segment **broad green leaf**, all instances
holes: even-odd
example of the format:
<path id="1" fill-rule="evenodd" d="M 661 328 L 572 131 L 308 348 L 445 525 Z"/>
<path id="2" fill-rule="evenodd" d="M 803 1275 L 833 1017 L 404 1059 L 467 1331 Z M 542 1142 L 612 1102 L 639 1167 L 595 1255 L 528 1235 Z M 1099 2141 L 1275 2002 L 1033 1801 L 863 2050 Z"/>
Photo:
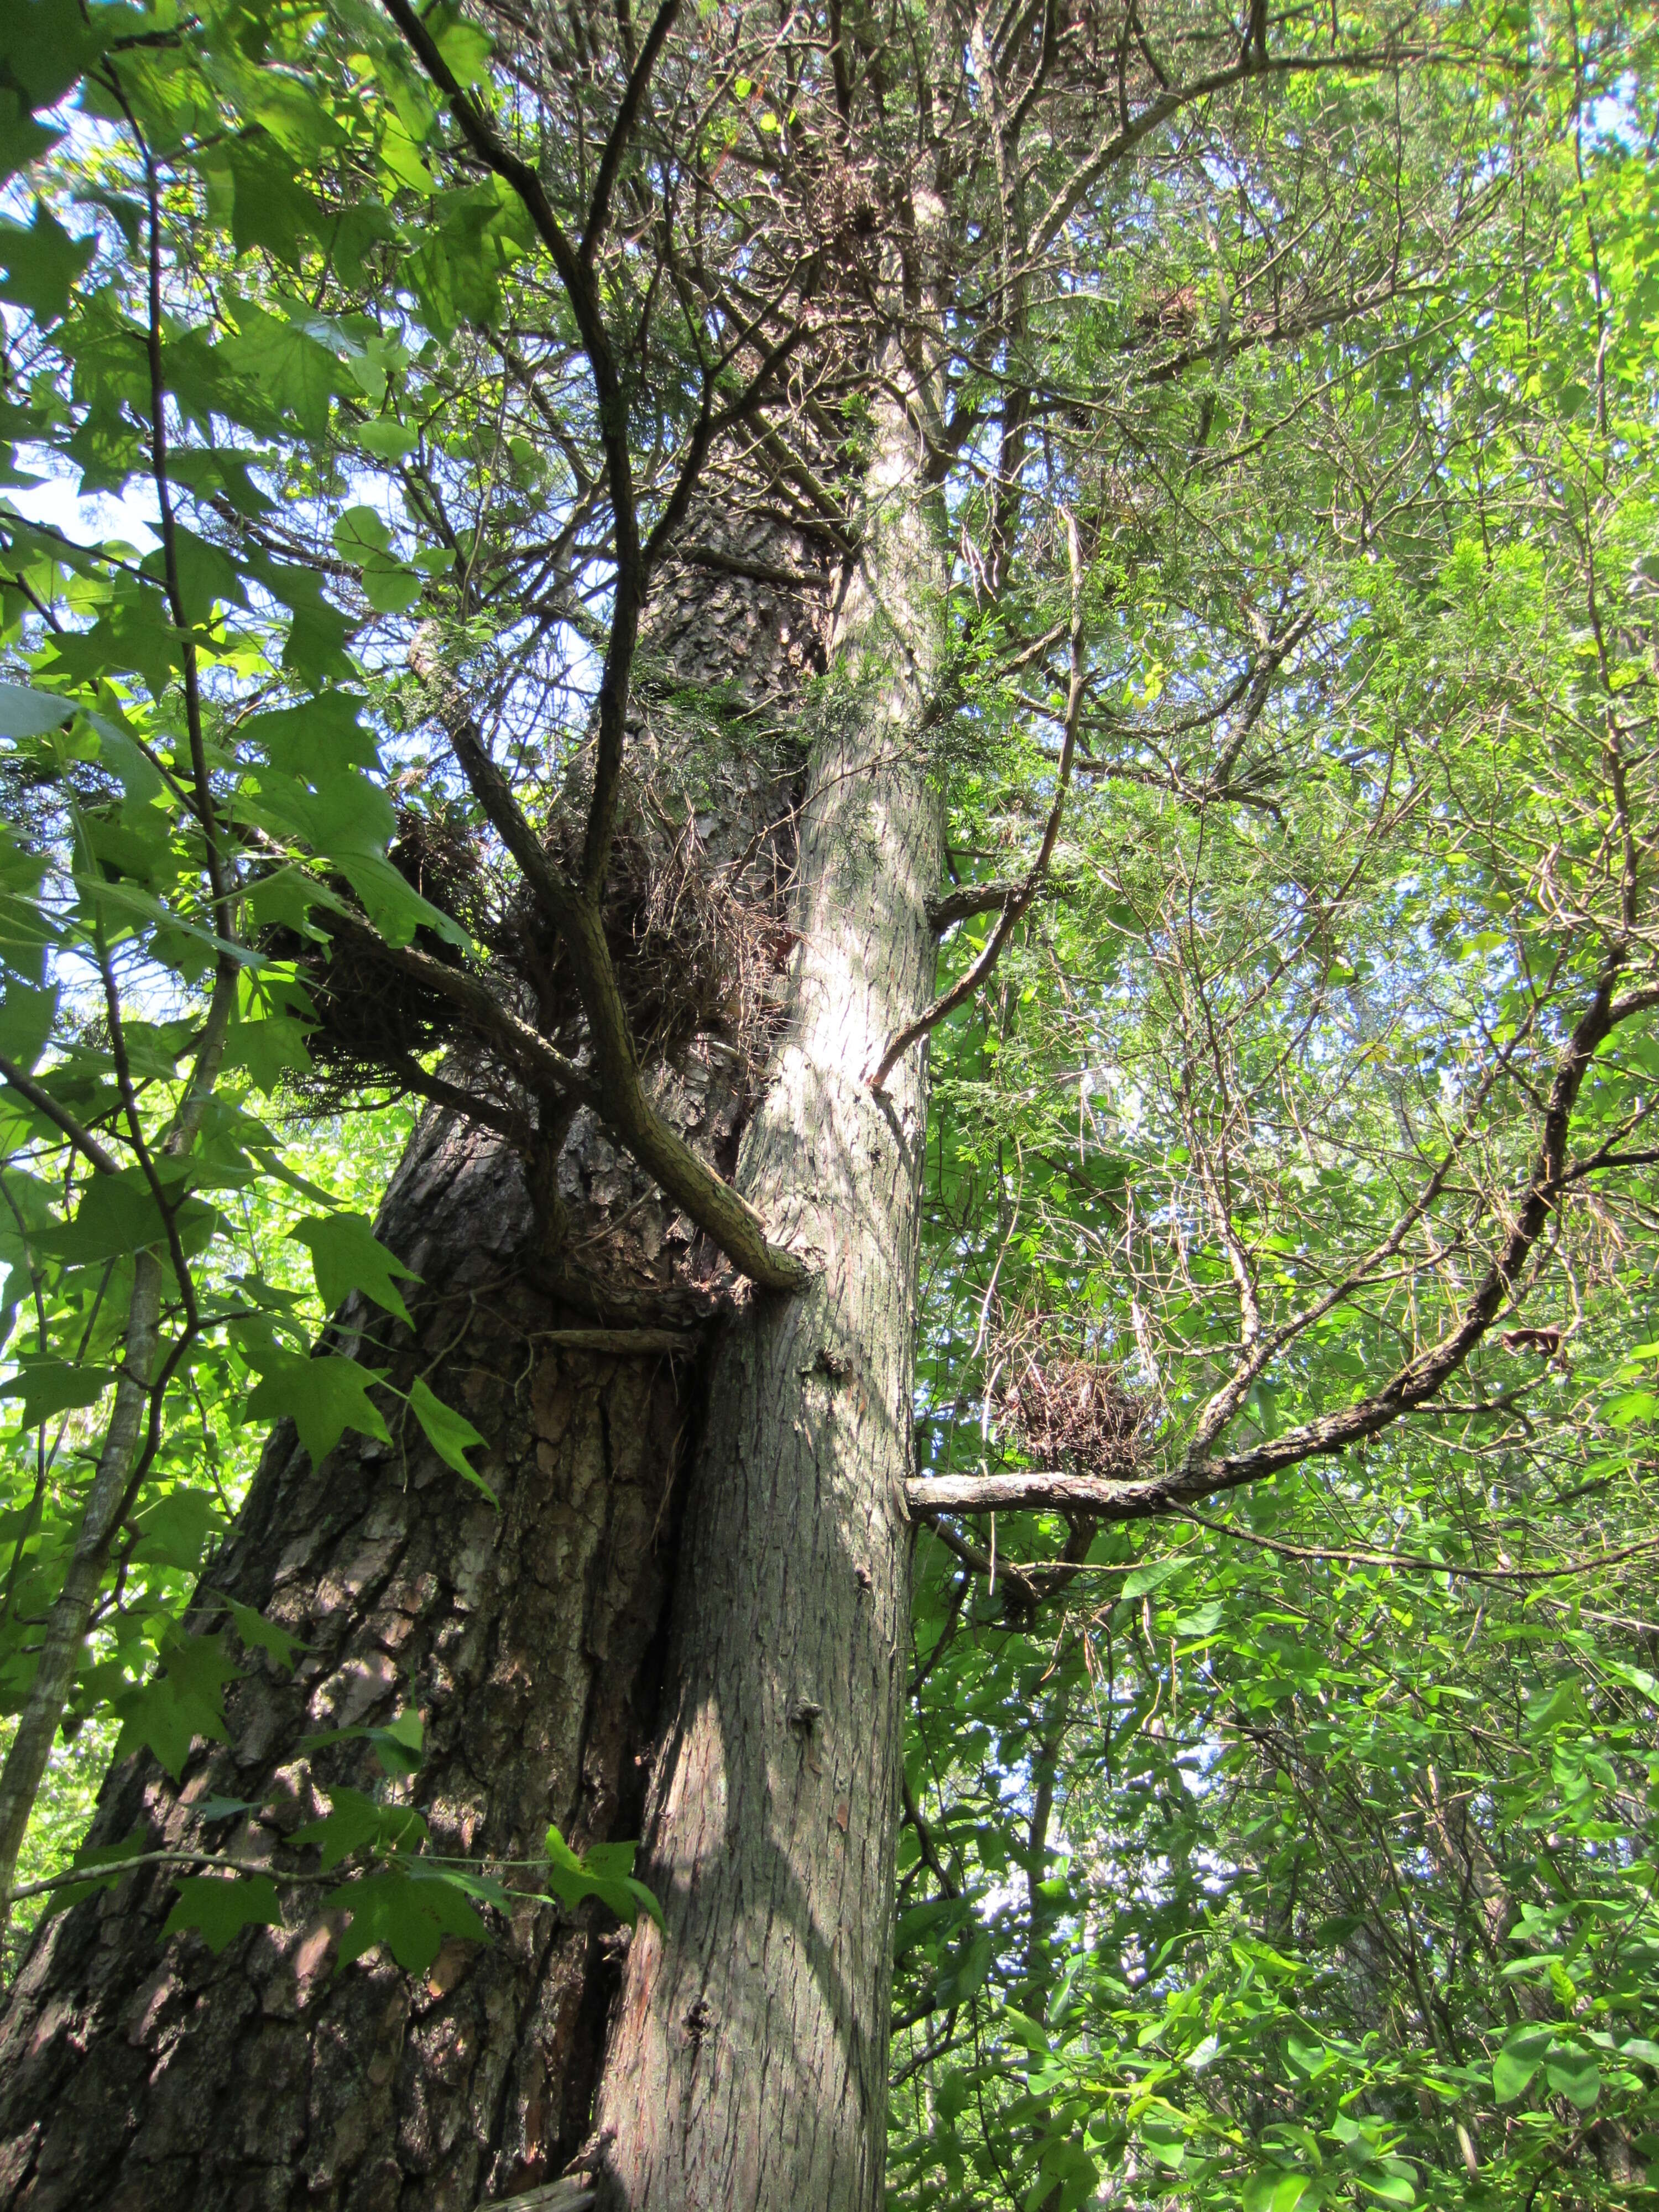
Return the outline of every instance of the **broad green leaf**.
<path id="1" fill-rule="evenodd" d="M 362 425 L 355 433 L 356 442 L 365 451 L 383 460 L 395 462 L 414 451 L 419 442 L 417 434 L 394 416 L 381 416 Z"/>
<path id="2" fill-rule="evenodd" d="M 338 1952 L 337 1972 L 376 1945 L 384 1945 L 404 1972 L 421 1975 L 431 1966 L 446 1936 L 453 1935 L 476 1942 L 488 1941 L 488 1930 L 462 1886 L 437 1874 L 383 1870 L 348 1883 L 330 1893 L 322 1902 L 325 1911 L 343 1910 L 351 1917 Z"/>
<path id="3" fill-rule="evenodd" d="M 91 236 L 75 238 L 61 226 L 43 201 L 38 201 L 28 228 L 0 218 L 0 267 L 5 273 L 0 283 L 0 297 L 27 308 L 42 328 L 60 319 L 67 310 L 70 292 L 92 256 L 95 241 Z"/>
<path id="4" fill-rule="evenodd" d="M 381 1442 L 392 1441 L 384 1419 L 367 1394 L 380 1375 L 335 1353 L 308 1357 L 286 1354 L 276 1358 L 248 1395 L 246 1410 L 247 1418 L 264 1420 L 292 1417 L 302 1444 L 315 1465 L 322 1463 L 348 1428 Z"/>
<path id="5" fill-rule="evenodd" d="M 95 1366 L 82 1366 L 57 1359 L 26 1359 L 14 1376 L 0 1385 L 0 1398 L 21 1398 L 21 1426 L 27 1430 L 64 1412 L 94 1406 L 117 1379 L 113 1370 Z"/>
<path id="6" fill-rule="evenodd" d="M 416 1376 L 410 1386 L 410 1403 L 426 1437 L 445 1462 L 477 1488 L 499 1509 L 500 1501 L 495 1491 L 466 1462 L 466 1450 L 486 1446 L 486 1439 L 462 1416 L 440 1401 L 422 1378 Z"/>
<path id="7" fill-rule="evenodd" d="M 226 1605 L 232 1617 L 237 1636 L 248 1651 L 259 1650 L 270 1656 L 284 1671 L 291 1672 L 300 1654 L 307 1648 L 295 1636 L 252 1607 L 217 1592 L 212 1594 Z"/>
<path id="8" fill-rule="evenodd" d="M 418 1710 L 411 1707 L 381 1726 L 356 1725 L 303 1738 L 301 1749 L 308 1753 L 339 1741 L 367 1741 L 386 1774 L 398 1779 L 417 1771 L 422 1761 L 424 1744 L 423 1723 Z"/>
<path id="9" fill-rule="evenodd" d="M 1500 2105 L 1512 2102 L 1524 2092 L 1536 2073 L 1551 2039 L 1551 2033 L 1547 2027 L 1521 2030 L 1510 2036 L 1493 2063 L 1492 2077 L 1494 2092 Z"/>
<path id="10" fill-rule="evenodd" d="M 215 1638 L 171 1634 L 160 1648 L 158 1669 L 147 1681 L 113 1701 L 124 1723 L 115 1754 L 118 1760 L 139 1746 L 147 1745 L 176 1782 L 181 1779 L 194 1738 L 228 1741 L 223 1707 L 223 1688 L 240 1674 Z"/>
<path id="11" fill-rule="evenodd" d="M 83 1265 L 133 1254 L 149 1246 L 167 1249 L 167 1224 L 141 1169 L 134 1167 L 115 1175 L 94 1174 L 88 1183 L 72 1221 L 40 1233 L 40 1247 L 69 1265 Z M 201 1200 L 186 1196 L 171 1206 L 173 1219 L 186 1256 L 202 1249 L 217 1218 L 215 1210 Z"/>
<path id="12" fill-rule="evenodd" d="M 77 711 L 75 702 L 50 693 L 9 683 L 0 683 L 0 735 L 18 738 L 35 737 L 64 727 Z"/>
<path id="13" fill-rule="evenodd" d="M 187 1931 L 198 1932 L 216 1956 L 244 1929 L 251 1925 L 281 1925 L 282 1913 L 275 1882 L 267 1875 L 240 1874 L 221 1875 L 210 1874 L 198 1876 L 181 1876 L 177 1881 L 178 1899 L 161 1930 L 163 1937 Z"/>
<path id="14" fill-rule="evenodd" d="M 289 1230 L 289 1236 L 309 1249 L 319 1296 L 329 1310 L 337 1309 L 353 1290 L 360 1290 L 407 1325 L 411 1317 L 393 1279 L 419 1280 L 417 1276 L 376 1239 L 366 1215 L 343 1212 L 303 1220 Z"/>
<path id="15" fill-rule="evenodd" d="M 1190 1564 L 1186 1559 L 1178 1557 L 1158 1559 L 1136 1568 L 1125 1578 L 1120 1595 L 1126 1601 L 1138 1598 L 1160 1587 Z"/>
<path id="16" fill-rule="evenodd" d="M 296 1830 L 290 1839 L 295 1848 L 317 1847 L 324 1872 L 331 1871 L 343 1859 L 358 1850 L 412 1850 L 427 1838 L 427 1822 L 412 1807 L 381 1804 L 347 1785 L 328 1785 L 331 1810 L 326 1815 Z M 311 1739 L 313 1745 L 324 1740 Z"/>
<path id="17" fill-rule="evenodd" d="M 135 1557 L 143 1561 L 174 1566 L 191 1574 L 199 1569 L 205 1547 L 222 1534 L 225 1525 L 219 1501 L 215 1492 L 179 1485 L 143 1506 L 133 1521 L 137 1538 Z"/>
<path id="18" fill-rule="evenodd" d="M 246 298 L 234 304 L 234 332 L 218 343 L 216 352 L 261 396 L 274 429 L 289 419 L 308 438 L 319 440 L 326 431 L 332 398 L 343 387 L 338 359 L 316 336 L 317 320 L 301 307 L 283 307 L 274 313 Z"/>

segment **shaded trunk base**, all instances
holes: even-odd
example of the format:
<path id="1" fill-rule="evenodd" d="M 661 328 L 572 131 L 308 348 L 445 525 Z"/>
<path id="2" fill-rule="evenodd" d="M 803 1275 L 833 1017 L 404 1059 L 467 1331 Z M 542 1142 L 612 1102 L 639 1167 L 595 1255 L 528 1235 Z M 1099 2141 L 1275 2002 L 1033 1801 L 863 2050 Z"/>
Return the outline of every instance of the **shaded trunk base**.
<path id="1" fill-rule="evenodd" d="M 323 1809 L 317 1790 L 340 1783 L 410 1800 L 430 1821 L 434 1851 L 534 1860 L 552 1821 L 577 1845 L 639 1835 L 678 1535 L 678 1475 L 694 1424 L 696 1367 L 659 1352 L 623 1358 L 538 1345 L 542 1333 L 578 1319 L 535 1288 L 516 1258 L 530 1209 L 517 1165 L 434 1120 L 401 1172 L 381 1232 L 427 1279 L 416 1336 L 362 1310 L 345 1316 L 384 1342 L 398 1383 L 418 1370 L 492 1439 L 486 1468 L 501 1512 L 434 1459 L 411 1421 L 390 1449 L 350 1437 L 316 1469 L 286 1428 L 273 1437 L 236 1531 L 209 1582 L 281 1622 L 307 1646 L 292 1678 L 257 1656 L 228 1698 L 232 1742 L 198 1748 L 179 1789 L 147 1758 L 127 1759 L 106 1784 L 93 1840 L 208 1847 L 262 1860 Z M 424 1977 L 405 1975 L 382 1950 L 336 1974 L 342 1914 L 322 1915 L 317 1887 L 286 1891 L 287 1929 L 249 1929 L 216 1960 L 198 1936 L 160 1940 L 175 1893 L 165 1870 L 143 1869 L 44 1925 L 15 1987 L 0 2036 L 0 2204 L 37 2212 L 459 2212 L 558 2174 L 581 2148 L 627 1937 L 603 1912 L 524 1905 L 489 1947 L 450 1940 Z M 427 1760 L 414 1781 L 386 1785 L 362 1741 L 301 1752 L 308 1734 L 385 1722 L 411 1705 L 428 1717 Z M 252 1813 L 204 1815 L 214 1798 L 249 1803 Z"/>

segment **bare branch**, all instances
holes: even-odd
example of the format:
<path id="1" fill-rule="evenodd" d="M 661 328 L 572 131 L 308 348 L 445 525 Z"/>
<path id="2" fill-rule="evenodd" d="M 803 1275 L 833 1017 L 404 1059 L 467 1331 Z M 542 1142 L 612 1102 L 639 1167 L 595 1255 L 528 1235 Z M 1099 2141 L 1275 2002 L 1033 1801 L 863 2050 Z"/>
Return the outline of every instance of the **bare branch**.
<path id="1" fill-rule="evenodd" d="M 678 12 L 680 0 L 663 0 L 633 69 L 605 144 L 593 187 L 580 252 L 582 262 L 590 264 L 605 228 L 617 173 L 636 123 L 653 70 Z"/>
<path id="2" fill-rule="evenodd" d="M 1072 587 L 1071 671 L 1055 793 L 1037 855 L 1018 888 L 1006 899 L 984 950 L 968 971 L 908 1025 L 890 1038 L 877 1065 L 865 1078 L 872 1091 L 882 1092 L 890 1073 L 906 1051 L 979 989 L 994 969 L 1008 937 L 1035 900 L 1056 843 L 1070 784 L 1086 673 L 1083 614 L 1083 572 L 1080 544 L 1074 519 L 1068 511 L 1065 515 Z"/>
<path id="3" fill-rule="evenodd" d="M 112 1175 L 118 1172 L 118 1164 L 98 1139 L 67 1109 L 60 1106 L 21 1066 L 0 1055 L 0 1077 L 55 1126 L 76 1150 L 97 1170 Z"/>

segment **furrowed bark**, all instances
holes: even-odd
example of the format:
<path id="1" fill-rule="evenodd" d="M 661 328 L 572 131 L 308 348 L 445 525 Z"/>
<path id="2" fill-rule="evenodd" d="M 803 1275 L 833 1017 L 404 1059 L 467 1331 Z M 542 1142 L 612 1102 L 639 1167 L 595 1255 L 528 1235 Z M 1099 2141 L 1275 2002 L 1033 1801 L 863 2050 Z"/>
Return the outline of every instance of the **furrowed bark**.
<path id="1" fill-rule="evenodd" d="M 636 1929 L 598 2107 L 600 2204 L 635 2211 L 870 2212 L 882 2202 L 894 1869 L 911 1548 L 902 1485 L 908 1467 L 920 1174 L 925 1143 L 926 1064 L 914 1055 L 879 1098 L 861 1080 L 874 1053 L 930 996 L 935 945 L 927 905 L 941 867 L 943 824 L 916 736 L 937 672 L 945 565 L 915 424 L 893 407 L 882 424 L 864 556 L 849 580 L 839 623 L 839 685 L 815 748 L 792 923 L 799 936 L 791 1030 L 742 1156 L 739 1187 L 817 1273 L 795 1299 L 758 1297 L 730 1327 L 716 1355 L 676 1611 L 665 1741 L 653 1784 L 646 1876 L 664 1902 L 665 1930 Z"/>
<path id="2" fill-rule="evenodd" d="M 499 1516 L 405 1430 L 392 1449 L 349 1437 L 319 1468 L 279 1430 L 212 1584 L 287 1626 L 307 1647 L 292 1680 L 258 1659 L 229 1698 L 232 1744 L 198 1753 L 179 1790 L 149 1760 L 128 1760 L 107 1785 L 96 1835 L 117 1842 L 137 1829 L 150 1847 L 203 1844 L 281 1868 L 288 1834 L 319 1813 L 331 1782 L 374 1790 L 379 1776 L 360 1745 L 301 1753 L 307 1734 L 420 1710 L 429 1753 L 413 1793 L 442 1852 L 533 1858 L 550 1820 L 580 1845 L 638 1832 L 676 1529 L 676 1480 L 693 1374 L 663 1352 L 586 1352 L 559 1341 L 561 1313 L 521 1264 L 529 1197 L 515 1162 L 438 1115 L 428 1118 L 385 1212 L 380 1231 L 427 1279 L 414 1341 L 390 1329 L 397 1380 L 418 1369 L 488 1434 Z M 604 1917 L 525 1905 L 489 1948 L 450 1942 L 425 1977 L 405 1976 L 381 1953 L 335 1976 L 340 1915 L 319 1913 L 315 1887 L 287 1892 L 288 1929 L 250 1932 L 216 1960 L 196 1937 L 161 1942 L 173 1870 L 148 1867 L 45 1926 L 15 1985 L 0 2039 L 0 2203 L 132 2212 L 211 2212 L 221 2207 L 465 2207 L 555 2175 L 582 2141 L 616 1958 Z M 212 1797 L 249 1803 L 250 1814 L 204 1820 Z"/>
<path id="3" fill-rule="evenodd" d="M 314 1872 L 283 1840 L 321 1810 L 331 1783 L 374 1790 L 380 1777 L 361 1742 L 305 1753 L 307 1735 L 420 1711 L 428 1758 L 407 1791 L 431 1824 L 433 1849 L 475 1859 L 536 1857 L 551 1821 L 578 1847 L 641 1834 L 689 1453 L 707 1416 L 703 1321 L 722 1293 L 718 1256 L 584 1108 L 556 1159 L 528 1169 L 496 1132 L 428 1113 L 393 1184 L 378 1232 L 420 1274 L 413 1335 L 372 1310 L 349 1306 L 335 1327 L 369 1332 L 399 1388 L 417 1372 L 485 1433 L 500 1515 L 434 1458 L 412 1423 L 389 1451 L 349 1436 L 319 1468 L 279 1431 L 205 1593 L 197 1622 L 212 1626 L 220 1589 L 289 1626 L 306 1647 L 292 1680 L 258 1657 L 229 1694 L 230 1745 L 198 1745 L 178 1787 L 149 1759 L 128 1759 L 106 1783 L 93 1840 L 228 1856 Z M 287 1928 L 247 1930 L 216 1960 L 196 1936 L 161 1940 L 179 1867 L 150 1863 L 42 1926 L 0 2021 L 0 2206 L 153 2212 L 458 2212 L 553 2182 L 586 2140 L 622 1948 L 617 1925 L 592 1906 L 571 1915 L 526 1903 L 484 1947 L 452 1942 L 424 1978 L 404 1974 L 381 1952 L 334 1974 L 340 1915 L 319 1916 L 315 1884 L 284 1890 Z M 753 699 L 791 700 L 818 655 L 823 590 L 793 534 L 720 516 L 736 559 L 801 574 L 794 593 L 728 572 L 667 572 L 652 608 L 647 639 L 673 693 L 739 677 Z M 697 1043 L 649 1069 L 653 1097 L 699 1157 L 730 1172 L 743 1102 L 721 1053 Z M 741 762 L 722 837 L 739 857 L 790 808 L 766 769 Z M 532 1190 L 538 1176 L 557 1190 L 563 1238 L 549 1242 L 548 1193 Z M 212 1798 L 252 1808 L 209 1818 Z"/>

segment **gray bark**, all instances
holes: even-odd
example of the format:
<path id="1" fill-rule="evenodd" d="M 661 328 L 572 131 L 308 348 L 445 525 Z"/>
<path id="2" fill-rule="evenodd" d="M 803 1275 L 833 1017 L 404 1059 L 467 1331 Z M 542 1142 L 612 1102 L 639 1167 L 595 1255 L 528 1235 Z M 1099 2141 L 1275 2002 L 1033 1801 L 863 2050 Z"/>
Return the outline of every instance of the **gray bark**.
<path id="1" fill-rule="evenodd" d="M 315 1468 L 285 1428 L 274 1436 L 228 1547 L 206 1581 L 287 1626 L 307 1647 L 291 1680 L 259 1659 L 228 1698 L 232 1743 L 198 1747 L 179 1788 L 149 1759 L 127 1759 L 106 1784 L 93 1840 L 203 1848 L 304 1872 L 283 1839 L 321 1810 L 331 1783 L 374 1790 L 380 1775 L 362 1743 L 301 1753 L 306 1735 L 417 1707 L 427 1725 L 428 1758 L 411 1790 L 440 1851 L 534 1859 L 550 1821 L 578 1848 L 641 1833 L 689 1446 L 704 1415 L 707 1358 L 685 1331 L 721 1294 L 720 1260 L 583 1113 L 550 1171 L 521 1163 L 494 1137 L 434 1112 L 423 1121 L 383 1208 L 379 1233 L 421 1276 L 411 1333 L 354 1304 L 336 1326 L 372 1330 L 398 1385 L 418 1370 L 485 1434 L 500 1515 L 435 1459 L 410 1422 L 391 1451 L 351 1437 Z M 487 1947 L 453 1942 L 418 1979 L 377 1952 L 335 1977 L 340 1916 L 319 1916 L 316 1887 L 286 1890 L 287 1927 L 249 1931 L 215 1960 L 198 1936 L 160 1940 L 174 1893 L 167 1870 L 148 1867 L 42 1926 L 0 2020 L 0 2206 L 204 2212 L 450 2212 L 550 2182 L 584 2142 L 622 1954 L 618 1929 L 592 1906 L 574 1915 L 526 1904 Z M 823 651 L 816 595 L 690 563 L 668 577 L 647 630 L 653 665 L 674 687 L 737 677 L 750 702 L 793 695 Z M 744 1102 L 729 1048 L 710 1035 L 651 1073 L 657 1096 L 702 1157 L 730 1168 Z M 791 811 L 751 748 L 698 817 L 716 860 L 750 852 L 745 888 L 769 911 L 781 854 L 754 830 Z M 799 541 L 727 514 L 702 534 L 796 574 L 812 573 Z M 657 742 L 647 681 L 635 744 L 647 762 Z M 532 1180 L 556 1187 L 561 1241 L 550 1245 L 548 1193 L 532 1199 Z M 204 1820 L 212 1797 L 246 1802 L 243 1817 Z"/>
<path id="2" fill-rule="evenodd" d="M 590 1909 L 574 1916 L 526 1903 L 487 1948 L 452 1942 L 422 1978 L 377 1954 L 335 1977 L 337 1926 L 295 1887 L 285 1928 L 247 1931 L 216 1960 L 196 1936 L 159 1941 L 173 1890 L 165 1869 L 139 1869 L 42 1930 L 0 2022 L 0 2208 L 164 2212 L 455 2212 L 537 2187 L 585 2160 L 613 2206 L 867 2209 L 882 2197 L 894 1848 L 909 1594 L 905 1506 L 926 1058 L 909 1054 L 879 1098 L 865 1082 L 886 1037 L 928 998 L 941 827 L 918 735 L 936 672 L 944 562 L 913 425 L 892 411 L 874 471 L 864 566 L 847 580 L 800 833 L 790 1023 L 743 1152 L 740 1183 L 769 1227 L 817 1270 L 806 1296 L 739 1303 L 706 1374 L 657 1350 L 586 1351 L 572 1334 L 602 1321 L 645 1328 L 705 1311 L 721 1285 L 709 1253 L 581 1115 L 556 1164 L 565 1239 L 550 1250 L 523 1165 L 495 1140 L 429 1114 L 390 1194 L 380 1233 L 422 1277 L 414 1335 L 349 1308 L 342 1326 L 374 1326 L 396 1383 L 420 1370 L 487 1436 L 499 1516 L 407 1433 L 391 1454 L 349 1438 L 318 1468 L 279 1431 L 211 1583 L 284 1623 L 308 1647 L 291 1681 L 261 1660 L 231 1694 L 231 1745 L 198 1747 L 181 1786 L 135 1759 L 106 1784 L 95 1839 L 218 1846 L 291 1869 L 283 1839 L 319 1811 L 330 1783 L 374 1785 L 361 1744 L 302 1753 L 306 1735 L 419 1706 L 429 1752 L 412 1792 L 441 1851 L 532 1856 L 550 1820 L 577 1845 L 639 1833 L 655 1756 L 645 1872 L 665 1901 L 668 1931 L 635 1938 L 614 2004 L 623 1943 Z M 684 565 L 650 635 L 675 681 L 734 676 L 787 711 L 822 647 L 810 593 L 720 565 Z M 666 1109 L 708 1159 L 729 1163 L 738 1105 L 717 1052 L 657 1070 Z M 779 811 L 762 775 L 719 795 L 727 836 Z M 801 574 L 803 546 L 760 532 L 735 546 L 749 567 Z M 760 848 L 747 878 L 764 898 L 775 855 Z M 204 1820 L 210 1797 L 246 1800 L 247 1814 Z M 681 1498 L 696 1489 L 690 1540 L 680 1541 Z"/>
<path id="3" fill-rule="evenodd" d="M 927 902 L 940 873 L 942 823 L 919 736 L 938 669 L 944 563 L 914 423 L 890 407 L 880 427 L 864 563 L 849 580 L 837 626 L 836 683 L 814 750 L 792 925 L 799 935 L 791 1025 L 764 1102 L 745 1139 L 740 1183 L 771 1230 L 817 1269 L 813 1288 L 795 1299 L 757 1297 L 727 1329 L 716 1358 L 676 1607 L 667 1735 L 653 1783 L 647 1875 L 665 1905 L 665 1930 L 636 1930 L 599 2106 L 603 2203 L 635 2211 L 868 2212 L 883 2200 L 894 1865 L 909 1605 L 909 1532 L 902 1488 L 909 1466 L 919 1194 L 925 1142 L 926 1058 L 913 1052 L 879 1097 L 866 1081 L 885 1041 L 928 1000 L 935 963 Z"/>

